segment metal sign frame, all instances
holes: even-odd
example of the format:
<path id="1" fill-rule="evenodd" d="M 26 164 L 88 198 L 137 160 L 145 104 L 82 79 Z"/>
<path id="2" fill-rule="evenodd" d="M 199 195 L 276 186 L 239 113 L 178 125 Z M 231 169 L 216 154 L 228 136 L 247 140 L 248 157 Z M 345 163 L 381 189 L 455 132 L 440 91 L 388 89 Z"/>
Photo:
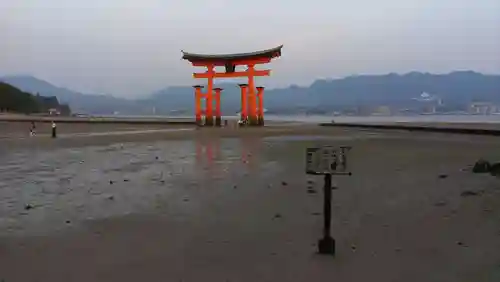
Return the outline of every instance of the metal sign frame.
<path id="1" fill-rule="evenodd" d="M 306 174 L 315 175 L 324 175 L 328 174 L 333 175 L 351 175 L 352 173 L 348 171 L 347 162 L 347 157 L 346 153 L 351 150 L 352 147 L 348 146 L 332 147 L 334 146 L 324 146 L 322 147 L 315 147 L 306 149 Z"/>

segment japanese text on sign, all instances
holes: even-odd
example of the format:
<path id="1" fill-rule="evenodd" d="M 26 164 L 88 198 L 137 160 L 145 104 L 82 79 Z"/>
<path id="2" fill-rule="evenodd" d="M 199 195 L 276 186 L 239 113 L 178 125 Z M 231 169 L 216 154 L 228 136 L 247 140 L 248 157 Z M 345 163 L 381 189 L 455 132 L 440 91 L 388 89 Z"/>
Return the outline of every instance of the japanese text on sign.
<path id="1" fill-rule="evenodd" d="M 313 148 L 306 148 L 306 173 L 311 174 L 342 174 L 347 173 L 347 160 L 346 153 L 352 148 L 344 146 L 338 148 L 330 146 L 323 146 L 325 147 Z"/>

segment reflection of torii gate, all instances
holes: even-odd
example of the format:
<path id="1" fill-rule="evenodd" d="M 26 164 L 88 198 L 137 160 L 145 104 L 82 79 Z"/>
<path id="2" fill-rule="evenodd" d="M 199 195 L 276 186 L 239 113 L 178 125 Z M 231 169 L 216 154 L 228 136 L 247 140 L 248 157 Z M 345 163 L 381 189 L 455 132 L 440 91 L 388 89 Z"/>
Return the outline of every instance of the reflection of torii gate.
<path id="1" fill-rule="evenodd" d="M 221 121 L 220 100 L 221 88 L 214 88 L 214 78 L 225 78 L 248 77 L 248 84 L 240 84 L 241 90 L 241 113 L 242 119 L 248 118 L 249 125 L 264 125 L 263 95 L 264 87 L 255 87 L 254 80 L 254 76 L 270 76 L 270 70 L 256 70 L 255 65 L 268 63 L 274 58 L 281 56 L 282 45 L 271 49 L 249 53 L 218 55 L 205 55 L 189 53 L 182 51 L 183 55 L 183 59 L 188 60 L 193 66 L 200 67 L 206 67 L 207 71 L 203 73 L 194 73 L 193 78 L 207 78 L 207 93 L 202 93 L 203 86 L 198 85 L 194 86 L 195 90 L 195 112 L 197 124 L 201 125 L 202 113 L 205 117 L 205 125 L 210 126 L 214 125 L 213 101 L 215 96 L 215 125 L 220 127 Z M 236 71 L 237 65 L 247 65 L 246 71 Z M 215 66 L 225 66 L 225 72 L 216 72 Z M 206 98 L 206 110 L 202 110 L 201 102 L 202 98 Z"/>

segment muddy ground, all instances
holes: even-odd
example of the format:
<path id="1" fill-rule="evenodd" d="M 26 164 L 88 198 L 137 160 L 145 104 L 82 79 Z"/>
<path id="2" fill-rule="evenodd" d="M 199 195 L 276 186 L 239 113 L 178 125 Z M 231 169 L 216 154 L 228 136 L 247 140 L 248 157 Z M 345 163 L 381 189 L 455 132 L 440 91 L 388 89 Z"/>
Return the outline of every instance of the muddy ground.
<path id="1" fill-rule="evenodd" d="M 10 148 L 0 152 L 0 281 L 193 281 L 500 281 L 500 179 L 491 176 L 471 173 L 469 168 L 479 157 L 500 161 L 499 138 L 456 135 L 301 127 L 274 127 L 265 129 L 233 130 L 192 130 L 121 136 L 69 136 L 56 140 L 47 138 L 0 141 L 1 146 Z M 349 161 L 354 175 L 334 178 L 332 231 L 337 243 L 337 256 L 331 257 L 316 254 L 316 242 L 321 237 L 322 219 L 321 177 L 304 174 L 305 147 L 323 145 L 352 145 Z"/>

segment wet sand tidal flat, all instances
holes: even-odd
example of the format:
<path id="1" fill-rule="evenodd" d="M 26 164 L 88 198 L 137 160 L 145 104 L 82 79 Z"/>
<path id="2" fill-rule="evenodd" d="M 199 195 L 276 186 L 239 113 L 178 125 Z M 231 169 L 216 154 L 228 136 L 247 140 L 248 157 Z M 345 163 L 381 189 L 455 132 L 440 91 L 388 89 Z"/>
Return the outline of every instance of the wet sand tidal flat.
<path id="1" fill-rule="evenodd" d="M 489 175 L 470 173 L 470 166 L 479 158 L 500 160 L 500 138 L 457 135 L 329 128 L 284 126 L 262 129 L 207 129 L 121 135 L 69 136 L 55 140 L 45 138 L 0 140 L 0 281 L 221 281 L 500 281 L 500 179 Z M 316 244 L 321 235 L 322 221 L 322 180 L 320 176 L 307 176 L 304 171 L 305 147 L 323 145 L 352 145 L 349 160 L 353 176 L 334 177 L 332 232 L 337 242 L 337 255 L 333 257 L 316 255 Z"/>

